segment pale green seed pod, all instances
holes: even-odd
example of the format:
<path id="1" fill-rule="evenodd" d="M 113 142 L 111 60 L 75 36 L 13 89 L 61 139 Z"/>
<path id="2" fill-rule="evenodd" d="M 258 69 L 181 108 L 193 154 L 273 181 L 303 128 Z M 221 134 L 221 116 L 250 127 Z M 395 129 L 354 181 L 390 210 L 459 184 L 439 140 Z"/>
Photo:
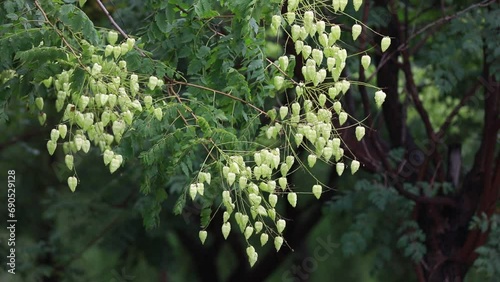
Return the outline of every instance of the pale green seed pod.
<path id="1" fill-rule="evenodd" d="M 358 11 L 360 7 L 361 6 L 363 1 L 361 0 L 353 0 L 353 6 L 355 11 Z"/>
<path id="2" fill-rule="evenodd" d="M 341 176 L 343 172 L 345 167 L 344 163 L 337 163 L 336 166 L 336 171 L 339 176 Z"/>
<path id="3" fill-rule="evenodd" d="M 295 50 L 298 56 L 299 55 L 300 55 L 303 50 L 304 44 L 304 42 L 300 40 L 294 40 L 295 42 Z M 299 26 L 299 31 L 298 31 L 300 35 L 300 28 Z M 293 29 L 292 30 L 293 32 Z"/>
<path id="4" fill-rule="evenodd" d="M 126 43 L 128 47 L 128 49 L 129 51 L 133 49 L 135 45 L 135 39 L 133 38 L 127 38 Z"/>
<path id="5" fill-rule="evenodd" d="M 280 177 L 278 180 L 280 188 L 283 190 L 285 190 L 287 186 L 287 178 L 285 177 Z"/>
<path id="6" fill-rule="evenodd" d="M 84 140 L 81 136 L 82 135 L 76 135 L 74 138 L 74 142 L 76 147 L 78 151 L 82 149 L 82 147 Z"/>
<path id="7" fill-rule="evenodd" d="M 114 46 L 113 49 L 112 54 L 113 52 L 113 58 L 114 56 L 115 60 L 122 54 L 122 50 L 120 46 Z"/>
<path id="8" fill-rule="evenodd" d="M 155 108 L 154 113 L 155 118 L 159 121 L 161 121 L 163 116 L 162 109 L 160 108 Z"/>
<path id="9" fill-rule="evenodd" d="M 324 149 L 323 147 L 323 152 L 322 152 L 325 159 L 326 160 L 328 161 L 332 156 L 333 154 L 333 149 L 329 147 L 325 147 Z"/>
<path id="10" fill-rule="evenodd" d="M 292 25 L 293 24 L 295 20 L 295 15 L 296 17 L 295 13 L 289 10 L 290 12 L 285 13 L 286 18 L 289 25 Z"/>
<path id="11" fill-rule="evenodd" d="M 112 54 L 113 54 L 114 49 L 112 45 L 107 45 L 105 48 L 105 57 L 107 57 L 111 55 Z"/>
<path id="12" fill-rule="evenodd" d="M 229 186 L 230 186 L 235 182 L 236 178 L 236 177 L 235 173 L 231 172 L 230 171 L 227 175 L 227 181 Z"/>
<path id="13" fill-rule="evenodd" d="M 340 39 L 341 35 L 341 29 L 339 25 L 336 25 L 332 26 L 330 31 L 329 38 L 329 44 L 330 46 L 334 44 L 336 41 Z"/>
<path id="14" fill-rule="evenodd" d="M 322 108 L 325 104 L 327 99 L 326 95 L 322 94 L 321 93 L 318 97 L 318 101 L 321 107 L 322 105 Z"/>
<path id="15" fill-rule="evenodd" d="M 262 233 L 260 237 L 260 242 L 262 247 L 263 246 L 268 242 L 268 238 L 269 238 L 268 234 L 264 233 Z"/>
<path id="16" fill-rule="evenodd" d="M 74 159 L 73 155 L 69 155 L 69 154 L 65 156 L 65 163 L 69 170 L 72 170 L 74 166 Z"/>
<path id="17" fill-rule="evenodd" d="M 298 133 L 294 135 L 294 139 L 297 146 L 300 146 L 303 140 L 303 136 L 304 138 L 303 134 Z"/>
<path id="18" fill-rule="evenodd" d="M 274 208 L 277 203 L 278 199 L 277 195 L 271 193 L 270 195 L 269 193 L 268 201 L 271 206 L 272 207 Z"/>
<path id="19" fill-rule="evenodd" d="M 256 194 L 250 193 L 248 197 L 250 201 L 250 202 L 253 206 L 257 206 L 260 205 L 262 198 Z"/>
<path id="20" fill-rule="evenodd" d="M 49 140 L 47 143 L 47 148 L 49 155 L 53 155 L 57 147 L 57 142 L 53 140 Z"/>
<path id="21" fill-rule="evenodd" d="M 346 112 L 342 111 L 339 115 L 339 124 L 342 125 L 347 121 L 348 116 Z"/>
<path id="22" fill-rule="evenodd" d="M 349 0 L 340 0 L 340 10 L 343 11 L 344 11 L 347 5 L 348 1 Z"/>
<path id="23" fill-rule="evenodd" d="M 43 110 L 44 105 L 44 101 L 42 97 L 38 97 L 35 99 L 35 103 L 37 107 L 39 110 Z"/>
<path id="24" fill-rule="evenodd" d="M 156 87 L 158 82 L 158 78 L 155 76 L 150 76 L 149 80 L 147 85 L 150 90 L 154 90 Z"/>
<path id="25" fill-rule="evenodd" d="M 297 201 L 297 194 L 294 192 L 292 192 L 287 195 L 287 199 L 290 204 L 292 207 L 296 207 Z"/>
<path id="26" fill-rule="evenodd" d="M 76 188 L 78 181 L 76 177 L 72 176 L 70 177 L 68 177 L 67 182 L 69 187 L 72 192 L 73 192 L 77 189 Z"/>
<path id="27" fill-rule="evenodd" d="M 308 161 L 309 168 L 310 167 L 312 168 L 315 164 L 317 160 L 317 156 L 313 154 L 310 154 L 307 159 Z"/>
<path id="28" fill-rule="evenodd" d="M 52 76 L 48 78 L 42 81 L 42 82 L 46 88 L 52 87 L 51 86 L 53 82 L 53 78 Z"/>
<path id="29" fill-rule="evenodd" d="M 311 55 L 312 51 L 312 50 L 311 46 L 307 45 L 304 45 L 302 48 L 302 55 L 304 59 L 309 59 L 307 58 Z"/>
<path id="30" fill-rule="evenodd" d="M 384 52 L 388 49 L 391 43 L 391 38 L 387 36 L 385 37 L 383 37 L 381 41 L 381 51 Z"/>
<path id="31" fill-rule="evenodd" d="M 82 146 L 82 150 L 84 153 L 88 153 L 90 149 L 91 144 L 89 140 L 84 140 Z"/>
<path id="32" fill-rule="evenodd" d="M 197 191 L 196 186 L 196 184 L 193 184 L 189 185 L 189 196 L 191 196 L 191 200 L 193 200 L 194 202 L 194 198 L 196 198 Z"/>
<path id="33" fill-rule="evenodd" d="M 339 10 L 340 8 L 340 0 L 333 0 L 332 2 L 332 6 L 335 12 Z"/>
<path id="34" fill-rule="evenodd" d="M 58 129 L 52 129 L 50 135 L 51 141 L 52 141 L 56 142 L 60 136 L 60 133 Z"/>
<path id="35" fill-rule="evenodd" d="M 347 80 L 342 80 L 340 84 L 341 85 L 341 89 L 342 93 L 346 94 L 349 89 L 350 87 L 350 82 Z"/>
<path id="36" fill-rule="evenodd" d="M 245 189 L 247 186 L 248 181 L 247 177 L 243 176 L 242 175 L 239 179 L 239 183 L 240 189 Z"/>
<path id="37" fill-rule="evenodd" d="M 224 223 L 228 221 L 230 217 L 230 213 L 228 211 L 224 211 L 223 216 L 223 221 Z M 227 192 L 229 191 L 224 191 Z"/>
<path id="38" fill-rule="evenodd" d="M 354 24 L 352 27 L 352 37 L 354 41 L 358 38 L 361 33 L 362 29 L 362 26 L 358 24 Z"/>
<path id="39" fill-rule="evenodd" d="M 147 109 L 151 108 L 152 104 L 152 102 L 153 100 L 151 95 L 147 95 L 143 98 L 145 106 Z"/>
<path id="40" fill-rule="evenodd" d="M 288 114 L 288 109 L 289 111 L 288 107 L 284 106 L 281 106 L 279 112 L 281 120 L 284 120 Z"/>
<path id="41" fill-rule="evenodd" d="M 283 237 L 279 236 L 276 236 L 274 240 L 274 244 L 276 251 L 279 251 L 283 243 Z"/>
<path id="42" fill-rule="evenodd" d="M 375 92 L 375 102 L 377 106 L 378 107 L 382 107 L 380 106 L 384 103 L 386 96 L 386 94 L 381 90 Z"/>
<path id="43" fill-rule="evenodd" d="M 279 219 L 276 224 L 278 233 L 282 233 L 286 226 L 286 221 L 282 219 Z"/>
<path id="44" fill-rule="evenodd" d="M 320 185 L 313 185 L 312 190 L 312 192 L 317 199 L 319 199 L 322 193 L 322 186 Z"/>
<path id="45" fill-rule="evenodd" d="M 208 234 L 207 235 L 207 231 L 204 230 L 200 230 L 199 233 L 199 238 L 202 244 L 203 246 L 205 242 Z"/>
<path id="46" fill-rule="evenodd" d="M 256 221 L 254 224 L 255 234 L 261 233 L 260 232 L 263 228 L 263 223 L 260 221 Z"/>
<path id="47" fill-rule="evenodd" d="M 247 240 L 250 238 L 254 231 L 254 228 L 250 226 L 248 226 L 245 228 L 244 235 Z"/>
<path id="48" fill-rule="evenodd" d="M 335 66 L 336 60 L 336 59 L 332 57 L 328 57 L 327 60 L 327 69 L 331 72 Z"/>
<path id="49" fill-rule="evenodd" d="M 284 77 L 282 76 L 275 76 L 273 79 L 273 84 L 276 89 L 277 90 L 281 90 L 283 86 L 284 82 Z"/>
<path id="50" fill-rule="evenodd" d="M 323 34 L 323 33 L 325 30 L 326 25 L 324 21 L 321 20 L 316 22 L 316 30 L 318 34 Z"/>
<path id="51" fill-rule="evenodd" d="M 63 139 L 66 137 L 67 130 L 67 126 L 64 124 L 60 124 L 59 126 L 58 124 L 58 129 L 60 137 Z"/>
<path id="52" fill-rule="evenodd" d="M 271 26 L 276 30 L 278 30 L 281 25 L 281 23 L 282 19 L 280 15 L 273 15 L 272 18 Z"/>
<path id="53" fill-rule="evenodd" d="M 288 56 L 280 56 L 278 62 L 279 60 L 279 65 L 281 69 L 281 70 L 286 71 L 288 67 L 289 63 L 289 61 Z"/>
<path id="54" fill-rule="evenodd" d="M 363 67 L 365 70 L 368 69 L 369 66 L 371 62 L 371 57 L 368 55 L 363 55 L 361 58 L 361 63 Z"/>
<path id="55" fill-rule="evenodd" d="M 110 163 L 114 156 L 114 152 L 110 150 L 106 149 L 103 154 L 103 156 L 104 164 L 107 165 Z"/>
<path id="56" fill-rule="evenodd" d="M 280 167 L 280 171 L 282 176 L 285 177 L 287 176 L 285 175 L 287 175 L 290 168 L 287 163 L 282 163 Z"/>
<path id="57" fill-rule="evenodd" d="M 197 192 L 198 194 L 202 196 L 203 196 L 204 192 L 204 184 L 202 183 L 198 183 L 196 184 Z"/>
<path id="58" fill-rule="evenodd" d="M 329 46 L 329 42 L 328 35 L 323 33 L 318 36 L 318 40 L 321 45 L 325 48 Z"/>
<path id="59" fill-rule="evenodd" d="M 243 232 L 243 228 L 246 226 L 247 226 L 249 219 L 248 215 L 244 214 L 241 217 L 241 226 L 240 228 Z"/>
<path id="60" fill-rule="evenodd" d="M 341 102 L 337 101 L 333 103 L 333 107 L 334 111 L 338 114 L 340 114 L 340 113 L 342 109 L 342 107 Z"/>
<path id="61" fill-rule="evenodd" d="M 46 113 L 40 113 L 38 116 L 38 118 L 40 125 L 44 125 L 46 121 L 47 117 Z"/>
<path id="62" fill-rule="evenodd" d="M 274 208 L 270 208 L 272 209 L 268 209 L 267 212 L 268 215 L 270 219 L 272 219 L 274 221 L 276 217 L 276 212 Z"/>
<path id="63" fill-rule="evenodd" d="M 111 161 L 109 165 L 110 173 L 113 173 L 121 166 L 122 162 L 123 159 L 121 155 L 115 155 Z"/>
<path id="64" fill-rule="evenodd" d="M 228 239 L 227 238 L 231 230 L 231 226 L 230 222 L 226 222 L 222 225 L 221 229 L 224 239 Z"/>
<path id="65" fill-rule="evenodd" d="M 303 86 L 302 88 L 299 84 L 297 87 L 296 85 L 296 90 L 297 98 L 301 97 L 303 93 Z"/>
<path id="66" fill-rule="evenodd" d="M 109 44 L 114 45 L 117 41 L 118 37 L 118 33 L 117 33 L 114 31 L 109 31 L 107 35 L 107 39 L 109 43 Z"/>
<path id="67" fill-rule="evenodd" d="M 355 130 L 355 134 L 358 141 L 359 141 L 364 137 L 365 133 L 365 127 L 361 126 L 357 126 Z"/>
<path id="68" fill-rule="evenodd" d="M 353 174 L 357 172 L 360 166 L 360 162 L 356 160 L 353 160 L 351 163 L 351 174 Z"/>
<path id="69" fill-rule="evenodd" d="M 322 51 L 318 49 L 313 49 L 312 52 L 312 57 L 314 61 L 315 61 L 317 66 L 320 66 L 323 60 L 323 51 Z"/>

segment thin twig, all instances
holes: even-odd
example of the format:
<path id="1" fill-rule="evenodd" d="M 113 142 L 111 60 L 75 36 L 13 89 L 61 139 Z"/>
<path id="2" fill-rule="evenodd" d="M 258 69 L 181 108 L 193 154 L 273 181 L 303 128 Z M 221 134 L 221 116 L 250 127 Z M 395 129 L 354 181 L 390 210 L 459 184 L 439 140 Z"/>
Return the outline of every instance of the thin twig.
<path id="1" fill-rule="evenodd" d="M 39 9 L 43 16 L 46 21 L 59 36 L 63 42 L 70 50 L 78 61 L 82 68 L 85 68 L 85 65 L 81 62 L 80 57 L 77 53 L 69 43 L 64 36 L 55 26 L 49 19 L 43 8 L 41 6 L 38 0 L 35 0 L 34 2 L 35 6 Z"/>
<path id="2" fill-rule="evenodd" d="M 408 48 L 409 42 L 414 38 L 424 32 L 430 28 L 441 25 L 450 21 L 473 9 L 480 7 L 485 7 L 497 2 L 494 0 L 485 0 L 485 1 L 478 3 L 472 5 L 452 15 L 441 18 L 425 26 L 414 33 L 404 42 L 398 46 L 398 48 L 391 53 L 389 53 L 383 56 L 382 59 L 377 68 L 377 70 L 390 60 L 389 59 L 395 55 L 399 52 Z M 371 80 L 372 76 L 371 75 L 367 81 Z M 421 42 L 416 45 L 422 44 Z M 412 54 L 414 53 L 409 53 Z"/>
<path id="3" fill-rule="evenodd" d="M 256 110 L 260 113 L 266 115 L 267 115 L 267 113 L 259 108 L 248 102 L 238 97 L 233 96 L 230 94 L 214 89 L 200 85 L 194 84 L 187 82 L 179 81 L 175 80 L 171 80 L 172 83 L 177 84 L 193 87 L 205 90 L 219 94 L 240 102 L 245 104 Z"/>
<path id="4" fill-rule="evenodd" d="M 127 39 L 130 38 L 126 32 L 119 26 L 109 12 L 105 6 L 101 1 L 102 0 L 96 0 L 96 1 L 101 9 L 107 17 L 111 23 L 120 34 Z M 135 46 L 134 47 L 142 56 L 146 56 L 144 52 Z"/>
<path id="5" fill-rule="evenodd" d="M 108 18 L 113 26 L 120 32 L 120 34 L 126 38 L 130 38 L 129 37 L 125 32 L 116 22 L 107 9 L 101 1 L 102 0 L 96 0 L 96 1 L 101 9 L 105 14 Z"/>
<path id="6" fill-rule="evenodd" d="M 284 70 L 283 70 L 271 60 L 268 58 L 266 58 L 267 61 L 275 67 L 284 75 L 288 77 L 293 83 L 297 85 L 298 84 L 293 78 L 288 76 Z"/>
<path id="7" fill-rule="evenodd" d="M 479 7 L 485 7 L 496 2 L 498 0 L 485 0 L 485 1 L 478 3 L 472 5 L 452 15 L 448 16 L 446 16 L 427 25 L 419 30 L 415 33 L 410 36 L 405 44 L 402 44 L 402 46 L 406 45 L 410 40 L 422 33 L 428 29 L 436 25 L 441 25 L 452 20 L 473 9 Z"/>
<path id="8" fill-rule="evenodd" d="M 479 82 L 477 82 L 466 94 L 450 113 L 447 117 L 437 133 L 436 132 L 436 136 L 438 139 L 442 137 L 450 125 L 455 116 L 459 113 L 460 110 L 475 93 L 477 89 L 479 86 Z"/>

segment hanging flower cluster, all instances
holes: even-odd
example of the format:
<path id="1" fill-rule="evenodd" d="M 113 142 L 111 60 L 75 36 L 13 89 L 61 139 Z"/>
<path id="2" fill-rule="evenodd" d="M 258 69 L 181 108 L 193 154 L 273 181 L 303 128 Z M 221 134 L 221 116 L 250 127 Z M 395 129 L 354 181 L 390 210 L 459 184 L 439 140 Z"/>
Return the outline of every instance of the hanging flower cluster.
<path id="1" fill-rule="evenodd" d="M 348 57 L 347 50 L 338 45 L 342 32 L 339 25 L 327 23 L 316 15 L 312 6 L 307 2 L 299 9 L 300 0 L 288 0 L 286 13 L 272 16 L 270 30 L 276 34 L 282 31 L 287 32 L 295 47 L 295 52 L 304 62 L 302 69 L 304 81 L 297 83 L 286 77 L 290 59 L 289 55 L 280 56 L 275 64 L 279 70 L 272 80 L 274 88 L 278 91 L 294 86 L 296 97 L 294 102 L 271 111 L 269 115 L 274 122 L 265 129 L 265 134 L 268 139 L 277 139 L 280 134 L 293 137 L 287 142 L 290 148 L 304 146 L 309 153 L 307 157 L 307 167 L 314 167 L 318 159 L 334 164 L 338 175 L 342 175 L 348 162 L 352 175 L 358 171 L 361 163 L 357 160 L 348 161 L 344 155 L 344 146 L 335 126 L 344 126 L 350 115 L 344 110 L 340 98 L 350 89 L 351 81 L 340 77 Z M 243 234 L 248 243 L 246 251 L 251 267 L 257 262 L 258 254 L 249 239 L 253 236 L 259 236 L 261 245 L 265 245 L 270 237 L 274 237 L 274 247 L 278 252 L 284 242 L 282 234 L 287 222 L 276 213 L 275 207 L 279 199 L 285 196 L 289 204 L 294 208 L 297 204 L 297 194 L 288 186 L 287 176 L 295 161 L 295 157 L 291 155 L 284 156 L 279 149 L 265 149 L 254 153 L 253 158 L 247 160 L 237 155 L 229 157 L 222 169 L 222 174 L 226 188 L 221 192 L 222 204 L 225 208 L 221 230 L 223 237 L 227 238 L 232 230 L 231 217 L 236 222 L 238 231 Z M 207 183 L 206 173 L 201 173 L 198 182 L 190 185 L 189 191 L 193 201 L 197 195 L 203 195 L 203 179 Z M 338 1 L 333 0 L 333 12 L 342 12 L 346 7 L 348 0 Z M 318 200 L 323 192 L 323 184 L 317 183 L 312 186 L 311 192 Z M 365 127 L 359 123 L 355 128 L 355 135 L 358 141 L 362 140 L 366 131 Z M 385 93 L 379 89 L 375 94 L 375 103 L 379 108 L 385 100 Z M 362 26 L 357 23 L 352 26 L 352 39 L 356 40 L 362 32 Z M 371 62 L 370 56 L 364 54 L 361 58 L 361 64 L 364 69 L 368 69 Z M 390 44 L 390 38 L 384 37 L 381 44 L 384 52 Z M 201 229 L 199 236 L 202 243 L 207 239 L 207 232 Z M 352 1 L 356 11 L 362 4 L 361 0 Z"/>
<path id="2" fill-rule="evenodd" d="M 47 149 L 50 155 L 54 154 L 57 147 L 62 145 L 65 156 L 65 163 L 69 170 L 74 170 L 74 154 L 80 151 L 88 153 L 92 144 L 100 149 L 103 154 L 104 164 L 109 167 L 111 173 L 115 172 L 123 163 L 123 157 L 112 150 L 114 146 L 119 144 L 128 127 L 132 125 L 134 117 L 145 110 L 160 121 L 163 115 L 160 107 L 154 107 L 151 94 L 162 87 L 163 81 L 151 75 L 146 83 L 139 83 L 138 75 L 128 73 L 126 61 L 120 59 L 134 48 L 135 40 L 131 38 L 116 46 L 118 34 L 112 31 L 107 34 L 108 44 L 103 51 L 84 40 L 81 43 L 84 49 L 90 52 L 88 66 L 85 66 L 85 85 L 83 89 L 73 89 L 72 85 L 76 78 L 74 70 L 65 70 L 58 74 L 43 81 L 43 85 L 48 88 L 53 88 L 56 93 L 55 109 L 59 112 L 63 110 L 62 123 L 51 130 L 50 139 L 47 143 Z M 75 176 L 70 176 L 67 182 L 71 191 L 75 191 L 78 181 Z M 38 108 L 42 112 L 44 105 L 43 97 L 37 97 L 35 101 Z M 46 114 L 41 114 L 39 118 L 41 124 L 45 124 Z M 141 84 L 146 86 L 141 88 Z"/>

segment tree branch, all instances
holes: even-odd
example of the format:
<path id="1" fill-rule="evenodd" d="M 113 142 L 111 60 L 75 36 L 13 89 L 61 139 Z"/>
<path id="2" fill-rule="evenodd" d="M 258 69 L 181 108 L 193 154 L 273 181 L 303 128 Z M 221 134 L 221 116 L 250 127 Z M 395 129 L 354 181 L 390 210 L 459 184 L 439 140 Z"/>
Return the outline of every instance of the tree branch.
<path id="1" fill-rule="evenodd" d="M 401 51 L 407 49 L 410 41 L 427 30 L 431 28 L 435 28 L 444 24 L 452 20 L 473 9 L 480 7 L 486 7 L 492 4 L 496 3 L 496 0 L 486 0 L 479 3 L 474 4 L 452 15 L 447 16 L 439 19 L 427 25 L 420 29 L 416 32 L 409 36 L 406 41 L 402 43 L 396 48 L 391 52 L 384 55 L 384 57 L 379 64 L 378 68 L 382 67 L 385 64 L 390 61 L 390 58 L 396 55 Z M 415 45 L 418 46 L 425 44 L 422 42 L 420 42 Z M 408 53 L 413 55 L 415 50 Z M 428 36 L 424 39 L 426 40 L 430 37 Z"/>
<path id="2" fill-rule="evenodd" d="M 456 115 L 458 114 L 460 110 L 476 92 L 479 86 L 479 82 L 477 82 L 462 98 L 461 100 L 450 113 L 446 118 L 444 123 L 441 126 L 438 132 L 435 134 L 438 139 L 442 138 L 444 136 L 445 132 L 451 124 L 451 123 Z"/>
<path id="3" fill-rule="evenodd" d="M 432 197 L 420 196 L 405 190 L 401 183 L 401 181 L 397 180 L 397 175 L 388 175 L 395 180 L 394 182 L 394 186 L 397 191 L 403 196 L 417 203 L 423 204 L 436 205 L 446 206 L 453 207 L 453 208 L 457 207 L 457 204 L 453 199 L 445 197 Z"/>
<path id="4" fill-rule="evenodd" d="M 105 6 L 102 2 L 101 0 L 96 0 L 96 1 L 100 8 L 104 13 L 107 17 L 111 23 L 120 34 L 127 39 L 130 38 L 126 32 L 118 25 Z M 144 52 L 135 46 L 134 47 L 142 56 L 146 56 Z"/>
<path id="5" fill-rule="evenodd" d="M 485 7 L 494 3 L 498 1 L 495 0 L 486 0 L 479 3 L 474 4 L 452 15 L 446 16 L 439 19 L 425 26 L 413 34 L 408 38 L 406 42 L 399 46 L 398 49 L 405 49 L 405 47 L 411 39 L 426 31 L 427 29 L 442 25 L 452 20 L 473 9 L 480 7 Z"/>
<path id="6" fill-rule="evenodd" d="M 266 115 L 267 117 L 267 113 L 254 105 L 238 97 L 232 95 L 228 93 L 200 85 L 195 84 L 187 82 L 180 81 L 174 80 L 169 80 L 174 84 L 178 84 L 201 89 L 216 93 L 230 98 L 234 100 L 238 101 L 249 106 L 254 109 L 260 113 Z"/>

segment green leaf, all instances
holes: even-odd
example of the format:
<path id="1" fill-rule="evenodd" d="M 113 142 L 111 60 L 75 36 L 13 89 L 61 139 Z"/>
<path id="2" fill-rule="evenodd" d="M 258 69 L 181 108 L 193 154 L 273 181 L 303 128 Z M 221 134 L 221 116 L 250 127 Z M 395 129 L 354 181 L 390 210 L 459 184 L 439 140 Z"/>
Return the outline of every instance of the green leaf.
<path id="1" fill-rule="evenodd" d="M 194 6 L 195 12 L 200 19 L 208 18 L 212 18 L 219 15 L 219 13 L 215 10 L 212 7 L 211 1 L 203 0 L 199 0 Z"/>
<path id="2" fill-rule="evenodd" d="M 202 228 L 205 228 L 210 222 L 212 212 L 211 207 L 212 206 L 208 205 L 202 208 L 200 215 L 201 225 Z"/>
<path id="3" fill-rule="evenodd" d="M 184 194 L 179 197 L 174 206 L 174 207 L 173 211 L 175 215 L 179 215 L 182 214 L 184 208 L 186 203 L 186 199 L 185 194 Z"/>
<path id="4" fill-rule="evenodd" d="M 59 13 L 59 19 L 73 30 L 73 32 L 81 32 L 86 40 L 95 45 L 98 44 L 98 35 L 93 23 L 84 12 L 75 6 L 76 5 L 67 4 L 61 6 Z"/>

